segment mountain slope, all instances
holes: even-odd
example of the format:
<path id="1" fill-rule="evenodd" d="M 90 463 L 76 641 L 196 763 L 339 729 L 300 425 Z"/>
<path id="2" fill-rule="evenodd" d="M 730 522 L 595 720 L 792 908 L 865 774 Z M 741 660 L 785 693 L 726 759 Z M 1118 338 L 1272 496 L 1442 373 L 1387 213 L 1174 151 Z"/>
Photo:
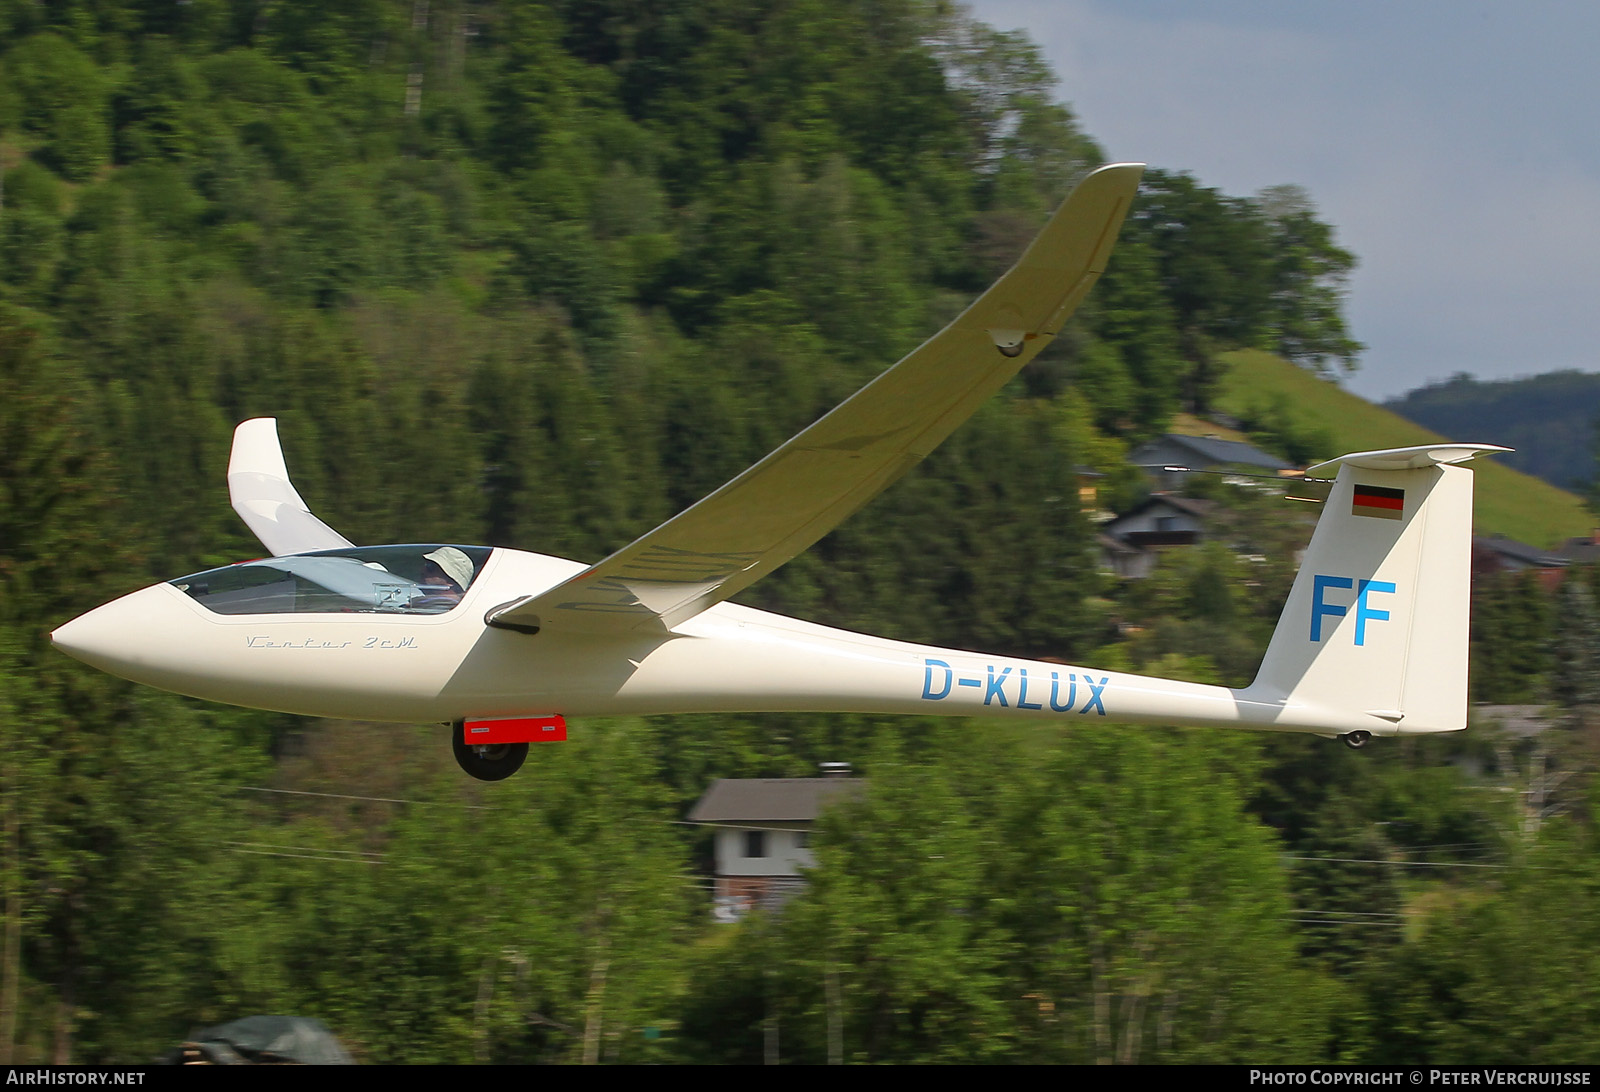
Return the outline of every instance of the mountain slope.
<path id="1" fill-rule="evenodd" d="M 1571 488 L 1593 476 L 1595 422 L 1600 413 L 1600 375 L 1569 370 L 1509 380 L 1479 381 L 1465 375 L 1415 390 L 1385 403 L 1385 407 L 1425 427 L 1449 434 L 1498 435 L 1518 452 L 1505 457 L 1505 463 L 1563 488 Z"/>
<path id="2" fill-rule="evenodd" d="M 1238 416 L 1281 395 L 1292 408 L 1300 425 L 1326 429 L 1336 442 L 1339 452 L 1417 445 L 1445 439 L 1470 442 L 1505 443 L 1504 436 L 1487 434 L 1444 437 L 1274 356 L 1254 349 L 1223 354 L 1229 367 L 1216 399 L 1218 409 Z M 1492 458 L 1474 464 L 1479 475 L 1475 503 L 1475 527 L 1479 533 L 1500 534 L 1543 547 L 1553 547 L 1565 538 L 1589 533 L 1591 518 L 1578 497 Z"/>

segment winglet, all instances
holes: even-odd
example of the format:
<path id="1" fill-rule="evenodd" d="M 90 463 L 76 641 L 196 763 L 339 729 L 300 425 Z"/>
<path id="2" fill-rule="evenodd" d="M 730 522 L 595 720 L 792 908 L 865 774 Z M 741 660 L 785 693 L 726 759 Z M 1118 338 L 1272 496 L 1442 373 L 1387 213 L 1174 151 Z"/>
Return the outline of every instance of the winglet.
<path id="1" fill-rule="evenodd" d="M 276 418 L 257 418 L 245 421 L 236 428 L 227 477 L 232 507 L 273 556 L 347 547 L 354 545 L 313 515 L 290 481 L 278 437 Z"/>

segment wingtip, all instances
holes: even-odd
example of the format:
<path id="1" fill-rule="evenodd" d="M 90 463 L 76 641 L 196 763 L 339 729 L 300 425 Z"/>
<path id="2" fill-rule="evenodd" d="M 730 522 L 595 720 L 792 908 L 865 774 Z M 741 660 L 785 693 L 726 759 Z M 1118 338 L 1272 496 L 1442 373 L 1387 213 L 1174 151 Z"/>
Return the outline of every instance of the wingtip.
<path id="1" fill-rule="evenodd" d="M 229 476 L 244 472 L 256 472 L 287 478 L 287 470 L 283 459 L 277 428 L 277 419 L 272 417 L 249 418 L 237 425 L 234 432 L 228 470 Z"/>
<path id="2" fill-rule="evenodd" d="M 1092 171 L 1088 177 L 1106 176 L 1113 178 L 1125 178 L 1135 182 L 1140 179 L 1147 168 L 1147 164 L 1140 162 L 1117 162 L 1104 165 Z"/>

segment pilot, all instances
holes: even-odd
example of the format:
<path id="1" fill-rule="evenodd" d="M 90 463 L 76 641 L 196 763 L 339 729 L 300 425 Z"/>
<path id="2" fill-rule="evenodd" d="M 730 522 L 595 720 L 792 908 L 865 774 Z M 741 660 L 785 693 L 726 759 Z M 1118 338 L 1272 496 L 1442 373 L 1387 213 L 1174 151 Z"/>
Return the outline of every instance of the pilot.
<path id="1" fill-rule="evenodd" d="M 462 550 L 450 546 L 444 546 L 424 555 L 424 564 L 419 585 L 423 592 L 422 600 L 443 600 L 458 601 L 472 580 L 474 573 L 473 563 Z"/>

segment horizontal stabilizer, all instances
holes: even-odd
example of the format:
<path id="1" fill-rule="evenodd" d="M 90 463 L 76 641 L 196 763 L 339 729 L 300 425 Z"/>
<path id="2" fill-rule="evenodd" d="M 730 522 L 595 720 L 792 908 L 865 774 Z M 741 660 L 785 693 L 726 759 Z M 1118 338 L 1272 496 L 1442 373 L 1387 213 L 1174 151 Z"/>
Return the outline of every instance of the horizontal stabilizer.
<path id="1" fill-rule="evenodd" d="M 1513 449 L 1494 445 L 1451 443 L 1442 443 L 1401 448 L 1385 449 L 1347 454 L 1309 467 L 1305 472 L 1307 478 L 1329 480 L 1335 478 L 1340 467 L 1345 465 L 1369 470 L 1393 470 L 1416 469 L 1428 466 L 1460 464 L 1482 455 L 1507 452 Z"/>

